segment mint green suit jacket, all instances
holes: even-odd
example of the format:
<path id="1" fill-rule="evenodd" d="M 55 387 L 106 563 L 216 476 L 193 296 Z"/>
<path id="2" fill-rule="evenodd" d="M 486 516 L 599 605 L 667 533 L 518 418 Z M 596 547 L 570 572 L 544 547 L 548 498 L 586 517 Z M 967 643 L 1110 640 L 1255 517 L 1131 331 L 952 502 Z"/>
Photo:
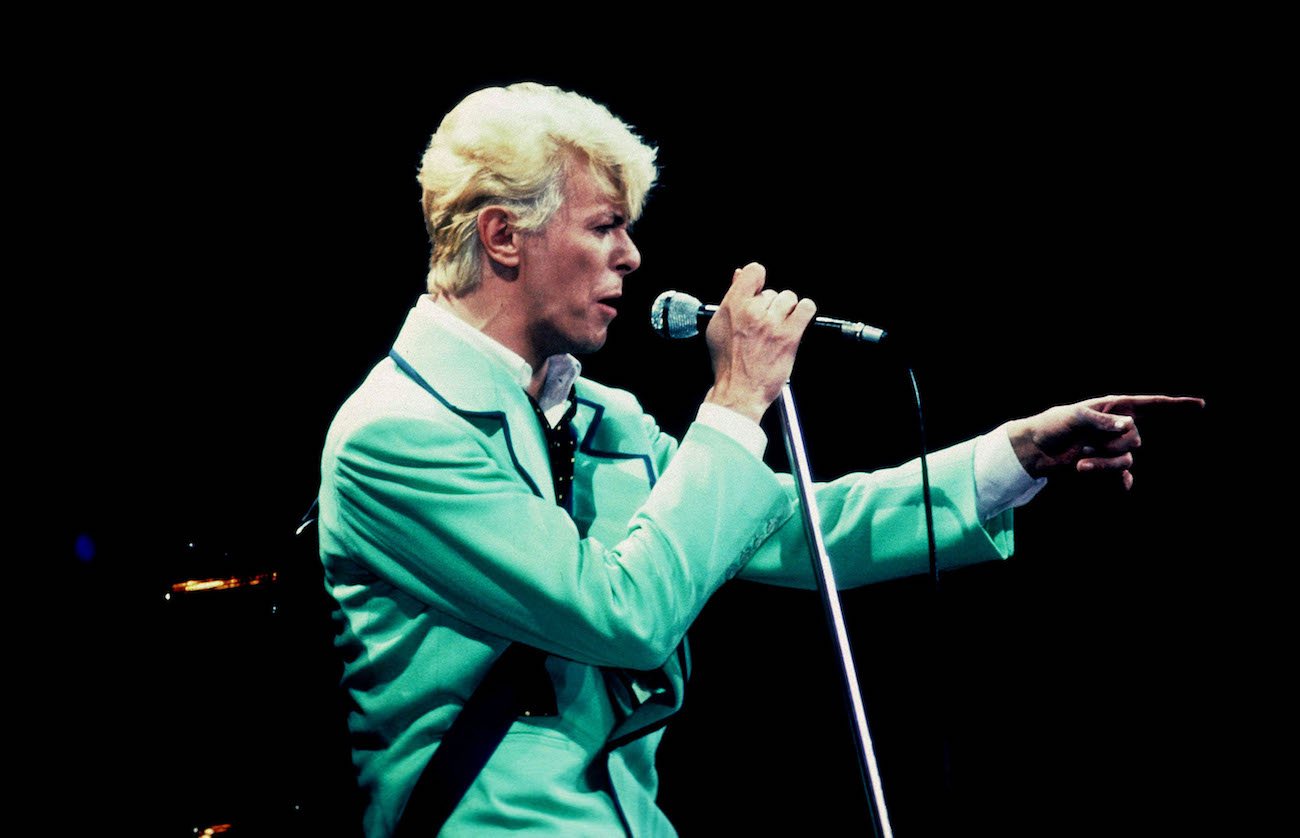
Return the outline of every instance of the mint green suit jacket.
<path id="1" fill-rule="evenodd" d="M 496 657 L 514 640 L 546 650 L 559 715 L 518 719 L 444 828 L 444 836 L 512 831 L 538 835 L 619 835 L 660 836 L 676 834 L 656 804 L 655 750 L 665 721 L 681 703 L 688 670 L 684 635 L 714 590 L 735 576 L 790 586 L 815 587 L 790 478 L 777 475 L 727 435 L 696 422 L 679 442 L 660 431 L 630 394 L 579 378 L 573 516 L 556 506 L 541 430 L 525 394 L 504 368 L 413 310 L 393 349 L 341 408 L 327 436 L 322 463 L 320 538 L 327 587 L 335 599 L 345 687 L 354 703 L 349 721 L 359 782 L 368 798 L 364 826 L 371 837 L 390 834 L 418 777 L 446 730 Z M 917 465 L 850 476 L 818 488 L 825 540 L 842 588 L 926 571 L 928 551 Z M 1006 557 L 1012 548 L 1009 512 L 987 522 L 976 521 L 972 442 L 930 457 L 936 538 L 943 566 Z M 635 675 L 631 689 L 612 689 L 609 672 Z"/>

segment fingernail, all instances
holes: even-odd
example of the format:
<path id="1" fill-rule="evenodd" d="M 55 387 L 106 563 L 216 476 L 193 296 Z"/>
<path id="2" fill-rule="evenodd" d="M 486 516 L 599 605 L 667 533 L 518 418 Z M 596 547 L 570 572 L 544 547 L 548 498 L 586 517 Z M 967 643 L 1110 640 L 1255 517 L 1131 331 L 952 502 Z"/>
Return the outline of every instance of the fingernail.
<path id="1" fill-rule="evenodd" d="M 1114 430 L 1123 430 L 1127 429 L 1130 423 L 1130 420 L 1122 418 L 1115 421 L 1114 426 Z"/>
<path id="2" fill-rule="evenodd" d="M 1085 471 L 1090 471 L 1095 468 L 1095 464 L 1089 461 L 1081 461 L 1078 465 L 1078 470 L 1082 472 Z"/>

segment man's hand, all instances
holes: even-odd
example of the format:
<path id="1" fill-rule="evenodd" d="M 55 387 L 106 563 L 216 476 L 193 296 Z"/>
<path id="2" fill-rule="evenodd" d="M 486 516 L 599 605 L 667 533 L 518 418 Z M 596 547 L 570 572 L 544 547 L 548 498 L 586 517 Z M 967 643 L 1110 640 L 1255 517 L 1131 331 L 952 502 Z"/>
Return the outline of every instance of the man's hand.
<path id="1" fill-rule="evenodd" d="M 732 284 L 709 323 L 706 334 L 716 380 L 705 399 L 759 421 L 789 378 L 800 339 L 815 315 L 816 305 L 809 299 L 800 299 L 791 291 L 764 290 L 765 269 L 757 263 L 751 263 L 733 274 Z"/>
<path id="2" fill-rule="evenodd" d="M 1118 471 L 1125 490 L 1132 488 L 1134 478 L 1129 470 L 1133 463 L 1133 451 L 1142 444 L 1134 417 L 1142 409 L 1159 406 L 1204 407 L 1204 400 L 1199 398 L 1144 395 L 1140 396 L 1109 396 L 1087 400 L 1071 405 L 1053 407 L 1037 415 L 1009 422 L 1006 426 L 1014 452 L 1031 477 L 1038 478 L 1067 468 L 1080 472 Z"/>

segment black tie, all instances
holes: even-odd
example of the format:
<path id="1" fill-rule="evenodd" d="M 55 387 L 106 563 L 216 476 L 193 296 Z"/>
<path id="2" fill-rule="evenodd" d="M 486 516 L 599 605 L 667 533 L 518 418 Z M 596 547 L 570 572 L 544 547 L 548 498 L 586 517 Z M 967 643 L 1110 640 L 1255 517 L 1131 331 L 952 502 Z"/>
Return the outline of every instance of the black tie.
<path id="1" fill-rule="evenodd" d="M 550 425 L 536 400 L 529 396 L 529 400 L 540 423 L 546 442 L 546 446 L 550 464 L 556 503 L 572 516 L 573 512 L 572 499 L 572 486 L 576 447 L 576 435 L 571 425 L 571 421 L 576 413 L 576 397 L 571 388 L 568 408 L 554 427 Z"/>

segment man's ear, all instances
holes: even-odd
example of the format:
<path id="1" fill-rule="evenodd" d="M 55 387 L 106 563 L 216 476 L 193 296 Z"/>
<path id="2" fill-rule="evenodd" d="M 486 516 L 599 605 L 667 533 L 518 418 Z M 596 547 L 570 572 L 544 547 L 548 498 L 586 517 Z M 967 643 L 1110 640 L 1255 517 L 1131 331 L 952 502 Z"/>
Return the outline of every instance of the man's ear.
<path id="1" fill-rule="evenodd" d="M 479 239 L 486 253 L 494 262 L 510 268 L 517 268 L 520 260 L 520 240 L 521 234 L 515 224 L 515 215 L 502 206 L 491 205 L 480 210 L 477 219 Z"/>

